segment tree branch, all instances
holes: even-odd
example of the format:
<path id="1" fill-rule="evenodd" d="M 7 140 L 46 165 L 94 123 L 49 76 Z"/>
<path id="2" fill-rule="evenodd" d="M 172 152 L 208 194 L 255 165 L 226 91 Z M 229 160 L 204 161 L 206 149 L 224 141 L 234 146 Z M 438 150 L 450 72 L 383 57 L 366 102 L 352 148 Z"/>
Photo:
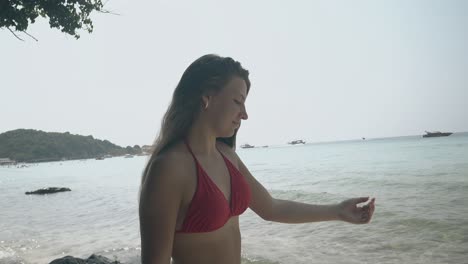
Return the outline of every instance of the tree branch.
<path id="1" fill-rule="evenodd" d="M 36 39 L 36 38 L 25 31 L 21 31 L 24 33 L 35 40 L 38 41 L 38 39 Z"/>
<path id="2" fill-rule="evenodd" d="M 113 11 L 105 10 L 101 10 L 97 12 L 100 12 L 98 13 L 110 14 L 119 16 L 122 14 L 111 12 Z"/>
<path id="3" fill-rule="evenodd" d="M 18 39 L 22 41 L 25 41 L 22 39 L 17 35 L 8 27 L 6 28 Z"/>
<path id="4" fill-rule="evenodd" d="M 115 13 L 111 11 L 107 10 L 104 10 L 104 9 L 97 12 L 109 14 L 118 15 L 120 16 L 122 14 Z M 105 1 L 102 5 L 102 7 L 106 7 L 104 6 L 111 0 L 109 0 Z"/>

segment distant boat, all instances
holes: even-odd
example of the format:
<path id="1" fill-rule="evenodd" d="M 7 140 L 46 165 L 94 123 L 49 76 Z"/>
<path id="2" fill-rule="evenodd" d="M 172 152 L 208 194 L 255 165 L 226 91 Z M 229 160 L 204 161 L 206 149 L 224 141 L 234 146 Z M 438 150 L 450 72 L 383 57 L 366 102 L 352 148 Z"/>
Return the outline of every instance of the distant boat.
<path id="1" fill-rule="evenodd" d="M 250 148 L 254 148 L 254 146 L 252 145 L 246 144 L 241 145 L 240 147 L 245 149 Z"/>
<path id="2" fill-rule="evenodd" d="M 438 137 L 449 136 L 453 134 L 452 132 L 440 132 L 438 131 L 434 132 L 430 132 L 426 131 L 425 130 L 426 134 L 422 136 L 425 138 L 430 137 Z"/>
<path id="3" fill-rule="evenodd" d="M 97 157 L 94 159 L 98 160 L 102 160 L 106 159 L 102 156 L 98 156 L 100 157 Z"/>
<path id="4" fill-rule="evenodd" d="M 303 140 L 295 140 L 287 143 L 293 145 L 299 144 L 303 144 L 307 143 Z"/>
<path id="5" fill-rule="evenodd" d="M 130 154 L 127 154 L 123 157 L 126 158 L 133 158 L 134 156 Z"/>

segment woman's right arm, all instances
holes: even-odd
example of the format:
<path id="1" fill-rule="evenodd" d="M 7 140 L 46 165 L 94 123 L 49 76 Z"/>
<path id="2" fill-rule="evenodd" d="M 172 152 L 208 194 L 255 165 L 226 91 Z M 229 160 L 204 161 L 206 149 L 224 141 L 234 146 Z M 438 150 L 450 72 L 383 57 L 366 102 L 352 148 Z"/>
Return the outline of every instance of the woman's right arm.
<path id="1" fill-rule="evenodd" d="M 142 264 L 169 264 L 171 260 L 172 249 L 177 217 L 182 198 L 182 188 L 183 184 L 180 164 L 176 164 L 174 158 L 166 157 L 155 159 L 151 162 L 146 181 L 142 186 L 139 207 L 140 225 L 141 245 L 141 258 Z"/>

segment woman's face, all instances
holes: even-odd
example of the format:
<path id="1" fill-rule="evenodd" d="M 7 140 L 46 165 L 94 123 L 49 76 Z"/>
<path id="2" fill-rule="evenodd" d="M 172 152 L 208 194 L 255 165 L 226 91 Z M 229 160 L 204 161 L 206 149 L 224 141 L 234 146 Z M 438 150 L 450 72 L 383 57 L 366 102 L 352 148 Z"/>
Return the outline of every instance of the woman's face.
<path id="1" fill-rule="evenodd" d="M 215 95 L 204 98 L 205 103 L 208 102 L 208 108 L 205 110 L 209 117 L 213 122 L 213 126 L 219 137 L 230 137 L 234 135 L 235 130 L 239 128 L 241 120 L 245 120 L 249 117 L 246 111 L 245 102 L 247 95 L 247 86 L 243 78 L 237 77 L 233 77 L 220 92 Z"/>

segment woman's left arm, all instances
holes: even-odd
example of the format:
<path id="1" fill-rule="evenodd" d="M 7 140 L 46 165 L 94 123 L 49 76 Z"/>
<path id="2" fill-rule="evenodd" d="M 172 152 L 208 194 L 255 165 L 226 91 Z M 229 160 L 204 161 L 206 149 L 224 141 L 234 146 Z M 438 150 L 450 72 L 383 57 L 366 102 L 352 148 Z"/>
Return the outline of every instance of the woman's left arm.
<path id="1" fill-rule="evenodd" d="M 262 184 L 255 179 L 244 164 L 236 154 L 239 170 L 244 176 L 250 187 L 252 195 L 252 199 L 250 205 L 251 209 L 264 220 L 286 223 L 301 223 L 325 221 L 338 220 L 356 224 L 362 224 L 369 223 L 375 209 L 375 199 L 369 200 L 369 197 L 354 198 L 346 200 L 338 204 L 324 205 L 319 205 L 303 203 L 293 201 L 276 199 L 272 197 Z M 357 205 L 368 201 L 367 205 L 361 206 Z"/>

